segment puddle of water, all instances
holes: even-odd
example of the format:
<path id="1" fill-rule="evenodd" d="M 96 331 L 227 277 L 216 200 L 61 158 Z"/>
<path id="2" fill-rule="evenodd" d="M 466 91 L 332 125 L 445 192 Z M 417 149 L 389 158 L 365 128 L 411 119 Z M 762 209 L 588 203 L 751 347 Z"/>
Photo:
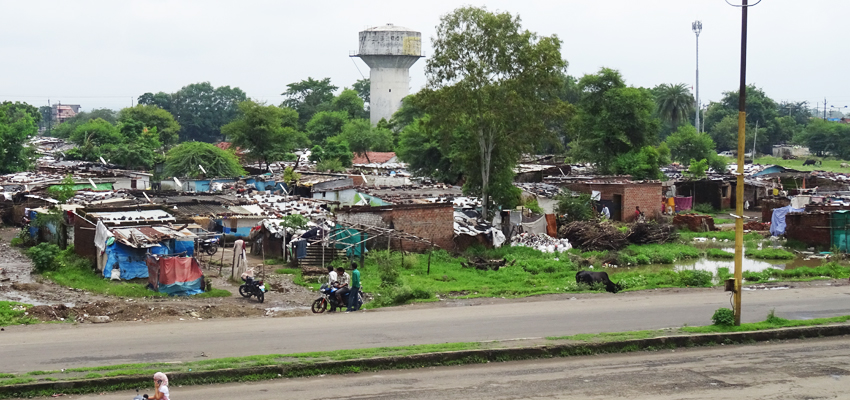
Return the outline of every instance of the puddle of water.
<path id="1" fill-rule="evenodd" d="M 9 290 L 0 292 L 0 300 L 12 301 L 22 303 L 34 305 L 55 305 L 55 302 L 47 302 L 33 298 L 23 292 L 13 290 Z M 75 303 L 64 303 L 65 306 L 70 307 L 74 307 Z"/>

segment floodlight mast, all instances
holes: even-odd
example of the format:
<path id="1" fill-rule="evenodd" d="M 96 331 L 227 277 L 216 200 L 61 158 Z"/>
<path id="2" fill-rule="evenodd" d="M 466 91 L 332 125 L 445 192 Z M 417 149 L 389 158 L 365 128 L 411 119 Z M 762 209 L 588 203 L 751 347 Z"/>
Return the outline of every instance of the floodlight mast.
<path id="1" fill-rule="evenodd" d="M 696 113 L 695 122 L 695 126 L 700 133 L 700 108 L 699 85 L 699 36 L 702 29 L 702 25 L 701 21 L 697 20 L 692 23 L 692 29 L 696 36 L 696 76 L 695 105 Z"/>

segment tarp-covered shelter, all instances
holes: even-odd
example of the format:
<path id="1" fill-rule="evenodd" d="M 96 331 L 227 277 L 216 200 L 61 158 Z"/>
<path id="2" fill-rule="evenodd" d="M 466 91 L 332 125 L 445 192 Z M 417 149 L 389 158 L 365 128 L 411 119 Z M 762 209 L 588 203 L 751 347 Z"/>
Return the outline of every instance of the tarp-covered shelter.
<path id="1" fill-rule="evenodd" d="M 174 229 L 164 226 L 138 226 L 111 229 L 110 233 L 115 237 L 97 236 L 95 245 L 99 248 L 104 244 L 97 242 L 105 240 L 106 244 L 104 252 L 105 261 L 102 267 L 104 277 L 111 278 L 113 269 L 118 268 L 120 272 L 118 278 L 125 280 L 140 278 L 148 278 L 148 269 L 144 261 L 148 253 L 163 255 L 167 254 L 194 255 L 194 241 L 198 236 L 187 229 Z"/>
<path id="2" fill-rule="evenodd" d="M 774 209 L 773 211 L 770 229 L 770 233 L 774 236 L 778 236 L 784 234 L 786 229 L 786 223 L 785 218 L 788 213 L 795 212 L 802 212 L 806 210 L 799 208 L 794 208 L 790 205 L 788 206 Z"/>
<path id="3" fill-rule="evenodd" d="M 146 259 L 149 287 L 158 292 L 173 295 L 185 296 L 198 294 L 203 292 L 203 274 L 197 261 L 194 257 L 179 257 L 161 256 L 149 254 Z"/>

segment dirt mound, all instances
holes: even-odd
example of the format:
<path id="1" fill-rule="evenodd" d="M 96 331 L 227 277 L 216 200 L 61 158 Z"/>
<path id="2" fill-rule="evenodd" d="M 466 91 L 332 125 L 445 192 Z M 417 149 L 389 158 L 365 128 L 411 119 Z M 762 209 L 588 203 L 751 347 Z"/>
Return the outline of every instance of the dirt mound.
<path id="1" fill-rule="evenodd" d="M 77 322 L 91 322 L 93 317 L 108 316 L 111 321 L 133 321 L 199 318 L 205 319 L 235 317 L 258 317 L 264 315 L 264 310 L 247 305 L 212 304 L 196 307 L 186 307 L 181 304 L 119 302 L 100 301 L 69 307 L 63 304 L 49 306 L 45 305 L 30 307 L 27 311 L 30 315 L 43 321 L 62 321 L 71 319 Z"/>
<path id="2" fill-rule="evenodd" d="M 765 231 L 770 229 L 770 224 L 768 223 L 763 223 L 755 221 L 751 221 L 744 224 L 743 227 L 744 230 L 761 231 Z"/>
<path id="3" fill-rule="evenodd" d="M 717 230 L 715 229 L 713 217 L 705 215 L 691 214 L 677 214 L 673 219 L 673 225 L 676 227 L 685 227 L 694 232 L 704 232 Z"/>

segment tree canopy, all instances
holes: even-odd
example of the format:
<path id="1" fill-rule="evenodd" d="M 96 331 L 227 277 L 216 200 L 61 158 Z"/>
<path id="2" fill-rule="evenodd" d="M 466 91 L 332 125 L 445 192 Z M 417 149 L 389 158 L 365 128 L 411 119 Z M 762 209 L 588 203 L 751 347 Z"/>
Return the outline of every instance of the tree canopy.
<path id="1" fill-rule="evenodd" d="M 452 160 L 459 163 L 467 180 L 464 188 L 466 192 L 478 195 L 482 198 L 484 215 L 490 215 L 491 187 L 503 189 L 495 194 L 497 203 L 516 195 L 512 184 L 513 168 L 524 151 L 533 147 L 535 141 L 548 134 L 544 121 L 552 115 L 562 111 L 560 99 L 554 94 L 559 82 L 559 73 L 566 66 L 560 54 L 560 40 L 555 36 L 540 36 L 522 28 L 520 18 L 509 13 L 491 12 L 483 8 L 461 7 L 442 17 L 433 42 L 434 53 L 426 63 L 427 87 L 422 93 L 426 111 L 432 117 L 427 122 L 452 143 Z"/>
<path id="2" fill-rule="evenodd" d="M 5 102 L 0 105 L 0 173 L 8 173 L 26 171 L 31 167 L 35 152 L 27 143 L 28 139 L 36 135 L 38 130 L 37 124 L 32 112 L 34 108 L 37 115 L 39 110 L 29 105 L 21 106 L 26 103 L 17 103 Z"/>
<path id="3" fill-rule="evenodd" d="M 237 87 L 224 86 L 214 87 L 208 81 L 185 86 L 173 94 L 168 94 L 161 92 L 156 94 L 146 93 L 139 97 L 139 104 L 157 106 L 171 113 L 179 124 L 181 128 L 179 137 L 181 141 L 192 140 L 214 142 L 221 139 L 221 127 L 236 118 L 238 111 L 238 103 L 247 100 L 246 94 Z"/>
<path id="4" fill-rule="evenodd" d="M 657 106 L 657 110 L 658 114 L 663 121 L 670 123 L 673 129 L 676 129 L 691 116 L 695 115 L 695 101 L 686 84 L 681 83 L 679 84 L 663 84 L 656 86 L 653 90 Z"/>
<path id="5" fill-rule="evenodd" d="M 325 78 L 318 81 L 309 76 L 308 79 L 288 84 L 286 90 L 282 95 L 286 97 L 281 106 L 294 109 L 298 113 L 300 124 L 303 128 L 310 121 L 317 112 L 321 111 L 320 106 L 330 102 L 334 99 L 333 92 L 339 88 L 331 84 L 330 78 Z"/>
<path id="6" fill-rule="evenodd" d="M 126 123 L 131 120 L 140 122 L 145 127 L 149 129 L 155 128 L 158 134 L 158 138 L 162 145 L 168 148 L 177 143 L 180 126 L 171 113 L 157 106 L 140 104 L 133 107 L 123 109 L 119 112 L 118 121 L 122 123 Z"/>
<path id="7" fill-rule="evenodd" d="M 164 170 L 165 176 L 195 178 L 203 176 L 208 177 L 232 177 L 241 176 L 245 174 L 236 155 L 229 151 L 223 150 L 211 144 L 200 142 L 186 142 L 173 147 L 166 155 Z M 206 175 L 200 170 L 199 164 L 206 170 Z"/>
<path id="8" fill-rule="evenodd" d="M 267 165 L 271 162 L 295 157 L 291 153 L 297 145 L 306 145 L 306 136 L 292 127 L 287 125 L 291 123 L 292 113 L 272 105 L 261 104 L 250 100 L 239 103 L 239 114 L 237 118 L 222 128 L 222 132 L 232 140 L 233 144 L 249 151 L 245 154 L 248 159 L 260 161 Z"/>

